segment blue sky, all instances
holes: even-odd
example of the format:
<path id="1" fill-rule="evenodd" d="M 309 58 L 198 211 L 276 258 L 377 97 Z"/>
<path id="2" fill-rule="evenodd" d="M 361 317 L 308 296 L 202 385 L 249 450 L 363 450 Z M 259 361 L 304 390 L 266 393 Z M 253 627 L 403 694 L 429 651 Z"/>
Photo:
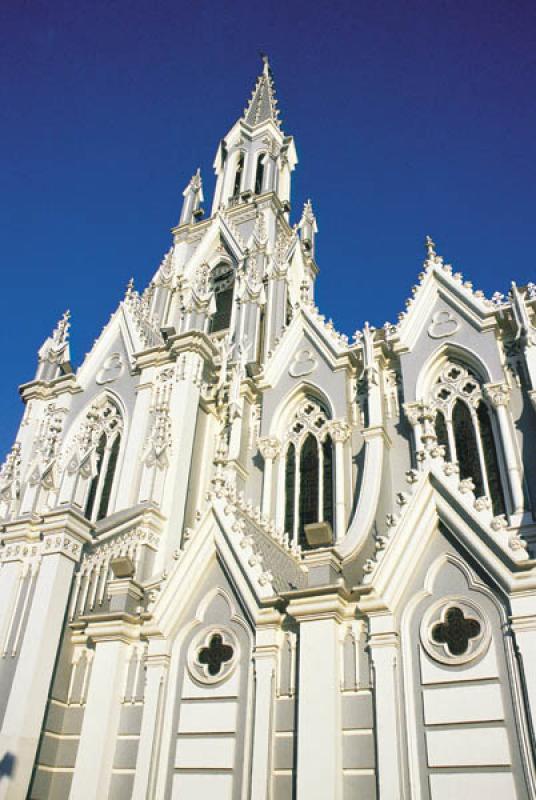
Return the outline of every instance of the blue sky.
<path id="1" fill-rule="evenodd" d="M 207 199 L 213 186 L 212 163 L 217 143 L 241 113 L 260 68 L 259 50 L 270 54 L 285 131 L 295 136 L 300 161 L 293 177 L 293 214 L 310 195 L 319 221 L 317 304 L 347 334 L 369 320 L 376 325 L 396 318 L 422 265 L 424 234 L 431 233 L 444 257 L 487 293 L 536 278 L 534 263 L 536 165 L 536 6 L 535 2 L 376 0 L 372 2 L 202 2 L 119 0 L 112 2 L 17 1 L 1 4 L 0 101 L 0 243 L 1 253 L 0 332 L 4 364 L 0 408 L 0 456 L 11 446 L 22 411 L 16 385 L 34 378 L 37 350 L 67 306 L 72 310 L 72 355 L 78 365 L 122 296 L 131 274 L 141 288 L 150 278 L 170 242 L 169 229 L 178 219 L 182 189 L 198 165 L 202 168 Z"/>

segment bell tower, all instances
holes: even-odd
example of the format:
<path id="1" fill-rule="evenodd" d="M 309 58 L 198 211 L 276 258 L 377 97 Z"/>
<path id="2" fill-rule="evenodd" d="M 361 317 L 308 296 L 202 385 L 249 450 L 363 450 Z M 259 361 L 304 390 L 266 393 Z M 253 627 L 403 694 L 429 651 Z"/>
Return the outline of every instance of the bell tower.
<path id="1" fill-rule="evenodd" d="M 287 215 L 290 209 L 290 176 L 297 163 L 297 159 L 293 138 L 283 133 L 280 120 L 273 76 L 267 56 L 263 56 L 263 69 L 256 82 L 251 96 L 243 114 L 219 145 L 214 164 L 217 180 L 213 203 L 212 212 L 233 207 L 268 193 L 274 193 L 279 199 Z"/>

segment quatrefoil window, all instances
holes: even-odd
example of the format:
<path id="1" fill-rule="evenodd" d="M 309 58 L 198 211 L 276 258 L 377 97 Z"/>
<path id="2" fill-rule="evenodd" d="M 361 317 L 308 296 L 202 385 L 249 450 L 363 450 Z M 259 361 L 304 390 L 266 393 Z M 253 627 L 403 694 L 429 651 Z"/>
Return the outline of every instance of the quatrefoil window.
<path id="1" fill-rule="evenodd" d="M 208 645 L 200 649 L 198 653 L 198 662 L 206 667 L 210 676 L 217 676 L 221 671 L 224 664 L 232 659 L 234 652 L 232 647 L 223 643 L 223 637 L 219 634 L 215 633 L 211 637 Z"/>
<path id="2" fill-rule="evenodd" d="M 455 656 L 460 656 L 467 652 L 469 646 L 470 640 L 478 636 L 481 630 L 481 624 L 475 619 L 465 617 L 463 610 L 458 607 L 454 606 L 445 611 L 445 621 L 434 625 L 432 629 L 432 637 L 433 641 L 439 644 L 446 644 L 451 654 Z"/>
<path id="3" fill-rule="evenodd" d="M 442 599 L 428 609 L 422 620 L 420 632 L 422 643 L 427 653 L 435 660 L 448 665 L 460 665 L 474 660 L 485 653 L 491 640 L 491 633 L 489 623 L 479 606 L 471 599 L 459 596 Z"/>
<path id="4" fill-rule="evenodd" d="M 189 672 L 194 679 L 202 683 L 214 684 L 226 680 L 234 670 L 238 662 L 239 644 L 233 632 L 226 626 L 213 625 L 200 631 L 194 638 L 189 647 L 187 660 Z"/>

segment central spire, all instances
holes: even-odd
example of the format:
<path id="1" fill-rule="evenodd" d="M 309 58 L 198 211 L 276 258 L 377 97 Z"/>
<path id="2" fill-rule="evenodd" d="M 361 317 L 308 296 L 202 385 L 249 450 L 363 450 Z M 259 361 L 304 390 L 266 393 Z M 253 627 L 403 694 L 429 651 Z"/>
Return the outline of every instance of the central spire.
<path id="1" fill-rule="evenodd" d="M 277 103 L 273 78 L 267 55 L 262 55 L 263 65 L 263 70 L 257 80 L 247 107 L 244 112 L 243 118 L 246 123 L 253 127 L 271 119 L 280 129 L 281 125 Z"/>

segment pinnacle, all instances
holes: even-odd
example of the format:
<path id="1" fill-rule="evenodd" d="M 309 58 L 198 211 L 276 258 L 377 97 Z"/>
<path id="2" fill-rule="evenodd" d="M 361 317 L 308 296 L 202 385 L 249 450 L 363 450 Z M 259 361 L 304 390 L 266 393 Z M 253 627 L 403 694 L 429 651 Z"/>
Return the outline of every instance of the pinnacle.
<path id="1" fill-rule="evenodd" d="M 251 126 L 258 125 L 266 121 L 271 120 L 280 128 L 279 112 L 277 108 L 277 101 L 275 93 L 275 87 L 272 73 L 267 55 L 262 54 L 263 70 L 257 80 L 247 107 L 244 112 L 243 118 L 246 123 Z"/>

